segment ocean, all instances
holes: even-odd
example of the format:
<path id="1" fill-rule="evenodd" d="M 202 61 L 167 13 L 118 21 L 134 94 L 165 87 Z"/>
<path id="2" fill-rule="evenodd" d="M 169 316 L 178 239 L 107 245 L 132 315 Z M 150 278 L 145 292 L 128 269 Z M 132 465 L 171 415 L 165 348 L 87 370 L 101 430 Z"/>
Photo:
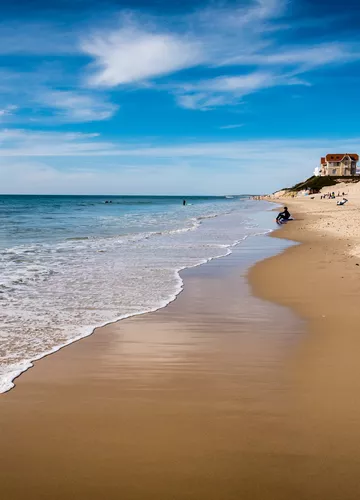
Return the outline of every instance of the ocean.
<path id="1" fill-rule="evenodd" d="M 255 202 L 244 196 L 224 197 L 187 197 L 187 205 L 183 206 L 181 197 L 119 196 L 29 196 L 2 195 L 0 199 L 0 393 L 11 389 L 15 378 L 32 366 L 32 362 L 92 333 L 94 328 L 124 318 L 159 309 L 175 299 L 183 285 L 179 271 L 231 253 L 231 248 L 249 237 L 269 232 L 271 217 L 264 217 L 265 203 Z"/>

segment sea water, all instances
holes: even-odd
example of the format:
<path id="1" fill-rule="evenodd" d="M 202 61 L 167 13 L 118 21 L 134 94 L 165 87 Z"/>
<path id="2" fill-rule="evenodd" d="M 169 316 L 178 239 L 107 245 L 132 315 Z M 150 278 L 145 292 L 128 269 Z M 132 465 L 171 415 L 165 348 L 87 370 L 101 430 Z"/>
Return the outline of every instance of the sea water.
<path id="1" fill-rule="evenodd" d="M 15 378 L 31 366 L 32 362 L 82 337 L 91 334 L 95 327 L 120 319 L 158 309 L 172 301 L 183 288 L 179 271 L 228 254 L 232 247 L 250 236 L 266 232 L 269 227 L 256 216 L 263 207 L 245 197 L 189 197 L 185 207 L 181 197 L 91 196 L 10 196 L 0 196 L 0 393 L 11 389 Z"/>

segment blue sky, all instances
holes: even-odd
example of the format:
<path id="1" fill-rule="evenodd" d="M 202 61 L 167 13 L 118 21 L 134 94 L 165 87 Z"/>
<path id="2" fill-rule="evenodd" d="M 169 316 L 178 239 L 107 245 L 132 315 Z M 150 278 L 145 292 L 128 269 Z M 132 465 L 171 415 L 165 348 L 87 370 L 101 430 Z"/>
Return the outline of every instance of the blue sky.
<path id="1" fill-rule="evenodd" d="M 310 176 L 321 156 L 329 152 L 360 152 L 358 126 L 360 106 L 360 37 L 359 32 L 360 4 L 348 0 L 345 10 L 340 2 L 299 0 L 200 1 L 131 0 L 126 1 L 64 0 L 15 2 L 1 8 L 0 37 L 0 193 L 217 194 L 269 192 Z"/>

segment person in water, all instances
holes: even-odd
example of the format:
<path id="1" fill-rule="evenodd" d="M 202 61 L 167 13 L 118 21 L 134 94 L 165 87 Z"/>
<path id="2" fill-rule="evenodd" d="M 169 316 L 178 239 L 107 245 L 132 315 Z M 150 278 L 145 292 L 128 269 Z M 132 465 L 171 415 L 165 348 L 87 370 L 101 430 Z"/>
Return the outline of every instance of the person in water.
<path id="1" fill-rule="evenodd" d="M 183 200 L 183 205 L 184 207 L 187 203 L 186 200 Z"/>
<path id="2" fill-rule="evenodd" d="M 284 221 L 286 221 L 290 219 L 291 215 L 289 212 L 287 207 L 284 207 L 284 211 L 279 213 L 276 219 L 276 222 L 280 223 Z"/>

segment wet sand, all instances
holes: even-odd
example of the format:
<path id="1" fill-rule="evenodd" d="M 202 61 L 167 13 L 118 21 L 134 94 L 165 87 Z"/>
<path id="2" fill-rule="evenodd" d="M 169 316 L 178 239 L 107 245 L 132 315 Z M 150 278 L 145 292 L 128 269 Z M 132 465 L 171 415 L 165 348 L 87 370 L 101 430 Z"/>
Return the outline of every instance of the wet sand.
<path id="1" fill-rule="evenodd" d="M 282 476 L 288 465 L 287 442 L 291 441 L 291 430 L 284 427 L 288 412 L 288 364 L 304 332 L 304 324 L 289 311 L 250 296 L 245 274 L 248 267 L 269 252 L 274 253 L 285 246 L 282 242 L 262 236 L 247 240 L 230 256 L 184 272 L 185 290 L 176 301 L 160 311 L 131 319 L 97 330 L 94 335 L 42 360 L 18 379 L 16 388 L 0 398 L 1 455 L 0 460 L 1 491 L 3 500 L 32 499 L 187 499 L 288 498 L 293 491 L 292 481 L 285 481 Z"/>
<path id="2" fill-rule="evenodd" d="M 360 269 L 355 258 L 345 252 L 344 242 L 308 230 L 304 215 L 298 212 L 297 221 L 286 226 L 277 236 L 303 241 L 302 245 L 289 248 L 282 254 L 260 262 L 247 274 L 247 269 L 268 252 L 275 253 L 289 245 L 283 239 L 264 237 L 250 238 L 236 248 L 233 255 L 184 272 L 185 290 L 176 301 L 160 311 L 117 323 L 98 330 L 93 335 L 39 362 L 18 380 L 16 389 L 0 397 L 0 473 L 2 497 L 6 500 L 35 499 L 120 499 L 263 500 L 356 499 L 360 497 L 359 467 L 360 463 L 360 355 L 359 326 Z"/>

